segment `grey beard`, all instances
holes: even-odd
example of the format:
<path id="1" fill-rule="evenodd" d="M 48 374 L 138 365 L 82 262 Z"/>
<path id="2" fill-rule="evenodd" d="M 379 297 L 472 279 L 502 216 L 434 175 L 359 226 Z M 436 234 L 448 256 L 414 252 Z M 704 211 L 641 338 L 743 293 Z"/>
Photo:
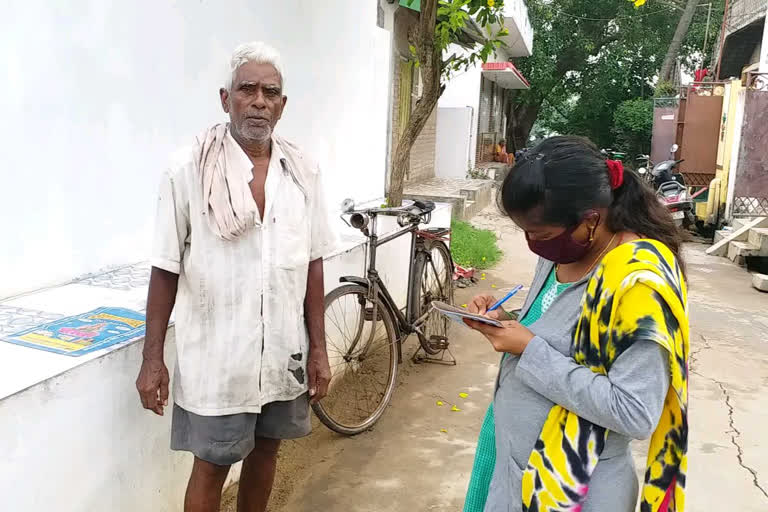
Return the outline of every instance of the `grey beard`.
<path id="1" fill-rule="evenodd" d="M 262 146 L 267 144 L 270 142 L 272 134 L 272 127 L 270 126 L 265 127 L 267 128 L 255 130 L 250 130 L 240 131 L 240 136 L 247 141 L 256 145 Z"/>

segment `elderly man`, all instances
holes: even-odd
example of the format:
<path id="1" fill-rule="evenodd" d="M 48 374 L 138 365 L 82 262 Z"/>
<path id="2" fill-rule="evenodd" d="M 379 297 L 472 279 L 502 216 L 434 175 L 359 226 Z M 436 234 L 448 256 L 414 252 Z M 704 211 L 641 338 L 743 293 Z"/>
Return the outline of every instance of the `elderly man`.
<path id="1" fill-rule="evenodd" d="M 175 304 L 176 362 L 173 389 L 171 448 L 194 453 L 194 463 L 185 498 L 185 512 L 217 511 L 230 464 L 243 460 L 237 507 L 239 512 L 264 511 L 272 489 L 280 440 L 303 437 L 310 433 L 309 403 L 324 397 L 331 375 L 325 346 L 324 327 L 323 257 L 333 245 L 318 168 L 292 144 L 272 133 L 286 106 L 282 68 L 277 51 L 262 43 L 248 43 L 235 49 L 226 86 L 220 90 L 221 105 L 231 121 L 205 130 L 190 148 L 182 150 L 162 179 L 158 200 L 156 233 L 147 309 L 147 334 L 137 386 L 143 407 L 163 416 L 168 397 L 169 374 L 163 359 L 165 333 Z"/>

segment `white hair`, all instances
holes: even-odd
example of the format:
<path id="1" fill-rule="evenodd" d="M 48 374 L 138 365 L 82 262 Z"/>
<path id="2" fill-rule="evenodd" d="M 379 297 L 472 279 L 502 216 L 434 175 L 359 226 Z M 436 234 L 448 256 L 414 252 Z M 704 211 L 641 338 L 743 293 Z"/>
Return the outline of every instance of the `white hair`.
<path id="1" fill-rule="evenodd" d="M 282 88 L 285 82 L 280 54 L 275 48 L 261 41 L 255 41 L 239 45 L 234 51 L 230 60 L 230 70 L 224 86 L 227 91 L 231 91 L 232 83 L 236 73 L 240 66 L 249 62 L 255 62 L 261 64 L 269 64 L 273 66 L 279 75 Z"/>

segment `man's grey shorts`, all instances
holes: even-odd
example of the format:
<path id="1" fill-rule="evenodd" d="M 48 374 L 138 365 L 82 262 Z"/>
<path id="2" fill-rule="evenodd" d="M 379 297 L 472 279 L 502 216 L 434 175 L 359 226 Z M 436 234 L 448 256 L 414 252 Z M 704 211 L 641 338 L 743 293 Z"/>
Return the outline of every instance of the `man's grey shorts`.
<path id="1" fill-rule="evenodd" d="M 311 429 L 308 393 L 293 400 L 274 402 L 264 405 L 260 413 L 244 413 L 222 416 L 201 416 L 185 410 L 174 403 L 173 410 L 171 436 L 171 450 L 192 452 L 197 458 L 219 465 L 231 465 L 246 458 L 254 448 L 256 438 L 282 439 L 295 439 L 310 435 Z"/>

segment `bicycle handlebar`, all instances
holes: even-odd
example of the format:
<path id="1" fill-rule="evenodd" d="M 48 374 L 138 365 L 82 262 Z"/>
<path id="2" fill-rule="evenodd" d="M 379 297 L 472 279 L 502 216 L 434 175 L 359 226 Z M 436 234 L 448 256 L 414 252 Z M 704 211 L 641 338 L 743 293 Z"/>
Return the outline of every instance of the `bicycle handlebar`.
<path id="1" fill-rule="evenodd" d="M 384 207 L 368 208 L 351 210 L 344 213 L 351 214 L 355 213 L 370 214 L 397 215 L 404 213 L 409 213 L 417 215 L 424 215 L 433 211 L 436 207 L 434 202 L 430 201 L 420 201 L 416 200 L 410 205 L 395 207 Z M 418 212 L 414 212 L 413 209 L 418 209 Z"/>

